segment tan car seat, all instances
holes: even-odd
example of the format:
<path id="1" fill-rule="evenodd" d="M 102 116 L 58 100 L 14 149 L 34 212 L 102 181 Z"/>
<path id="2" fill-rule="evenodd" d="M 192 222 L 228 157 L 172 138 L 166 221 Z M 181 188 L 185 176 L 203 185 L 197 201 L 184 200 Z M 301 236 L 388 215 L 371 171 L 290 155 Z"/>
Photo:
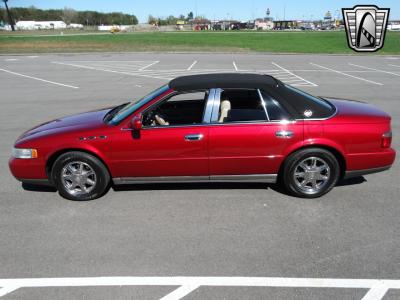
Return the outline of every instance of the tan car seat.
<path id="1" fill-rule="evenodd" d="M 221 102 L 220 109 L 220 116 L 218 121 L 219 123 L 223 123 L 225 119 L 226 118 L 227 118 L 229 110 L 231 109 L 231 102 L 228 100 L 224 100 Z"/>

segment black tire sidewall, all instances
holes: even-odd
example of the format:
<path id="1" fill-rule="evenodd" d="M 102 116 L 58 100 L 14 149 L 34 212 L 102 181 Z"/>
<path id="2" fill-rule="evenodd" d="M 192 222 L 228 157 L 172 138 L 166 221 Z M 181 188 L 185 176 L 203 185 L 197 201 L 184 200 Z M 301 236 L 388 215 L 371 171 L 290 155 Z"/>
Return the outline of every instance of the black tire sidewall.
<path id="1" fill-rule="evenodd" d="M 56 186 L 60 195 L 65 198 L 70 200 L 79 201 L 86 201 L 95 199 L 101 197 L 107 190 L 109 186 L 110 180 L 110 176 L 108 170 L 100 160 L 94 156 L 84 152 L 72 151 L 74 152 L 68 152 L 63 154 L 58 157 L 53 166 L 51 174 L 52 179 Z M 96 184 L 94 188 L 91 192 L 87 194 L 74 196 L 67 192 L 61 181 L 61 173 L 64 166 L 73 161 L 81 161 L 88 164 L 92 168 L 96 175 Z"/>
<path id="2" fill-rule="evenodd" d="M 309 148 L 298 151 L 289 156 L 285 163 L 284 170 L 283 179 L 283 183 L 287 191 L 292 195 L 297 197 L 308 198 L 316 198 L 321 196 L 329 192 L 336 184 L 339 178 L 340 172 L 340 166 L 335 156 L 329 151 L 324 149 L 314 148 Z M 293 173 L 297 164 L 308 157 L 312 157 L 312 156 L 321 158 L 329 165 L 330 169 L 331 175 L 328 182 L 322 190 L 317 193 L 313 194 L 308 194 L 299 189 L 295 183 L 293 177 Z"/>

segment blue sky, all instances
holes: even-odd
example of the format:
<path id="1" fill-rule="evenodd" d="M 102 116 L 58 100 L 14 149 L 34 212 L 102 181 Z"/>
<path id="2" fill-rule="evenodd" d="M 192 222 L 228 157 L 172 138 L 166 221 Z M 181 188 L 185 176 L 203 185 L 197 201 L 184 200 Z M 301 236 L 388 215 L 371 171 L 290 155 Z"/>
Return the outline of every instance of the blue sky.
<path id="1" fill-rule="evenodd" d="M 165 17 L 169 15 L 178 15 L 182 14 L 186 15 L 190 11 L 198 15 L 203 15 L 210 19 L 232 18 L 245 21 L 257 17 L 263 17 L 267 8 L 270 8 L 271 16 L 277 19 L 282 19 L 284 16 L 284 10 L 286 19 L 321 19 L 328 9 L 333 15 L 340 13 L 340 9 L 344 7 L 351 7 L 357 4 L 374 4 L 380 7 L 387 7 L 391 8 L 390 19 L 400 19 L 400 0 L 387 0 L 371 2 L 359 2 L 343 0 L 329 1 L 293 0 L 278 0 L 272 1 L 250 0 L 173 0 L 150 0 L 146 1 L 118 0 L 108 0 L 104 1 L 92 0 L 9 0 L 9 6 L 29 6 L 33 5 L 39 8 L 58 8 L 69 7 L 79 10 L 95 10 L 104 12 L 119 11 L 134 14 L 138 17 L 140 22 L 146 22 L 148 15 L 151 14 L 157 17 Z"/>

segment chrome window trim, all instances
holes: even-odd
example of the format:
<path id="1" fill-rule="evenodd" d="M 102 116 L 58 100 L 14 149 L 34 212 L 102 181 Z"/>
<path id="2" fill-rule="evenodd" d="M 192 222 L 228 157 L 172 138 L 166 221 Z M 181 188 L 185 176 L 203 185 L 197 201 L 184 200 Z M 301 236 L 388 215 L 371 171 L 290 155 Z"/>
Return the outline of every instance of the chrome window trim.
<path id="1" fill-rule="evenodd" d="M 213 107 L 212 112 L 210 123 L 213 123 L 218 122 L 219 112 L 221 101 L 221 97 L 222 89 L 220 88 L 216 88 L 218 89 L 212 89 L 215 91 L 214 96 L 214 103 Z"/>
<path id="2" fill-rule="evenodd" d="M 206 123 L 198 124 L 184 125 L 162 126 L 153 126 L 143 127 L 143 130 L 161 129 L 176 128 L 181 128 L 188 127 L 186 128 L 196 127 L 200 127 L 221 126 L 225 126 L 246 125 L 278 125 L 276 124 L 286 125 L 290 124 L 292 125 L 302 120 L 282 120 L 278 121 L 267 121 L 263 122 L 257 121 L 250 121 L 246 122 L 240 121 L 241 122 L 220 123 Z M 128 129 L 131 130 L 133 129 Z"/>
<path id="3" fill-rule="evenodd" d="M 208 95 L 204 112 L 202 123 L 210 123 L 211 121 L 212 114 L 214 105 L 215 97 L 215 89 L 210 89 Z"/>
<path id="4" fill-rule="evenodd" d="M 257 89 L 258 94 L 260 99 L 266 115 L 268 123 L 270 120 L 270 118 L 267 110 L 265 101 L 261 93 L 260 89 Z"/>

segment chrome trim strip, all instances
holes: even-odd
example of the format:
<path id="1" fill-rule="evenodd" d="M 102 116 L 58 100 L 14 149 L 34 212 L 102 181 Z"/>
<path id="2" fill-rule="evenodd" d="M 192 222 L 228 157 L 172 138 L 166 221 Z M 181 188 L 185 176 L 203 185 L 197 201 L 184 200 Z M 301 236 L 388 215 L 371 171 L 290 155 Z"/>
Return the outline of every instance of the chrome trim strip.
<path id="1" fill-rule="evenodd" d="M 200 176 L 172 176 L 150 177 L 120 177 L 112 179 L 115 185 L 128 184 L 155 183 L 165 183 L 188 182 L 218 181 L 224 182 L 227 181 L 242 181 L 255 182 L 276 183 L 277 178 L 277 174 L 250 174 L 248 175 L 222 175 Z"/>
<path id="2" fill-rule="evenodd" d="M 148 183 L 177 182 L 190 182 L 205 181 L 209 181 L 209 176 L 162 176 L 160 177 L 125 177 L 113 178 L 113 182 L 117 185 L 122 184 L 133 184 Z"/>
<path id="3" fill-rule="evenodd" d="M 370 174 L 381 172 L 390 169 L 392 165 L 387 166 L 381 167 L 368 169 L 356 170 L 346 171 L 345 174 L 344 179 L 352 178 Z"/>
<path id="4" fill-rule="evenodd" d="M 277 174 L 250 174 L 248 175 L 211 175 L 210 178 L 211 181 L 242 181 L 257 182 L 276 183 L 277 178 Z"/>
<path id="5" fill-rule="evenodd" d="M 162 129 L 188 127 L 186 128 L 193 127 L 215 126 L 225 126 L 246 125 L 274 125 L 278 124 L 285 125 L 290 124 L 294 124 L 298 121 L 292 120 L 287 121 L 283 120 L 279 120 L 281 121 L 272 121 L 268 122 L 268 121 L 263 122 L 257 121 L 240 122 L 218 123 L 203 123 L 199 124 L 179 125 L 157 126 L 153 126 L 143 127 L 143 130 Z M 302 120 L 297 120 L 300 121 L 304 121 Z"/>

